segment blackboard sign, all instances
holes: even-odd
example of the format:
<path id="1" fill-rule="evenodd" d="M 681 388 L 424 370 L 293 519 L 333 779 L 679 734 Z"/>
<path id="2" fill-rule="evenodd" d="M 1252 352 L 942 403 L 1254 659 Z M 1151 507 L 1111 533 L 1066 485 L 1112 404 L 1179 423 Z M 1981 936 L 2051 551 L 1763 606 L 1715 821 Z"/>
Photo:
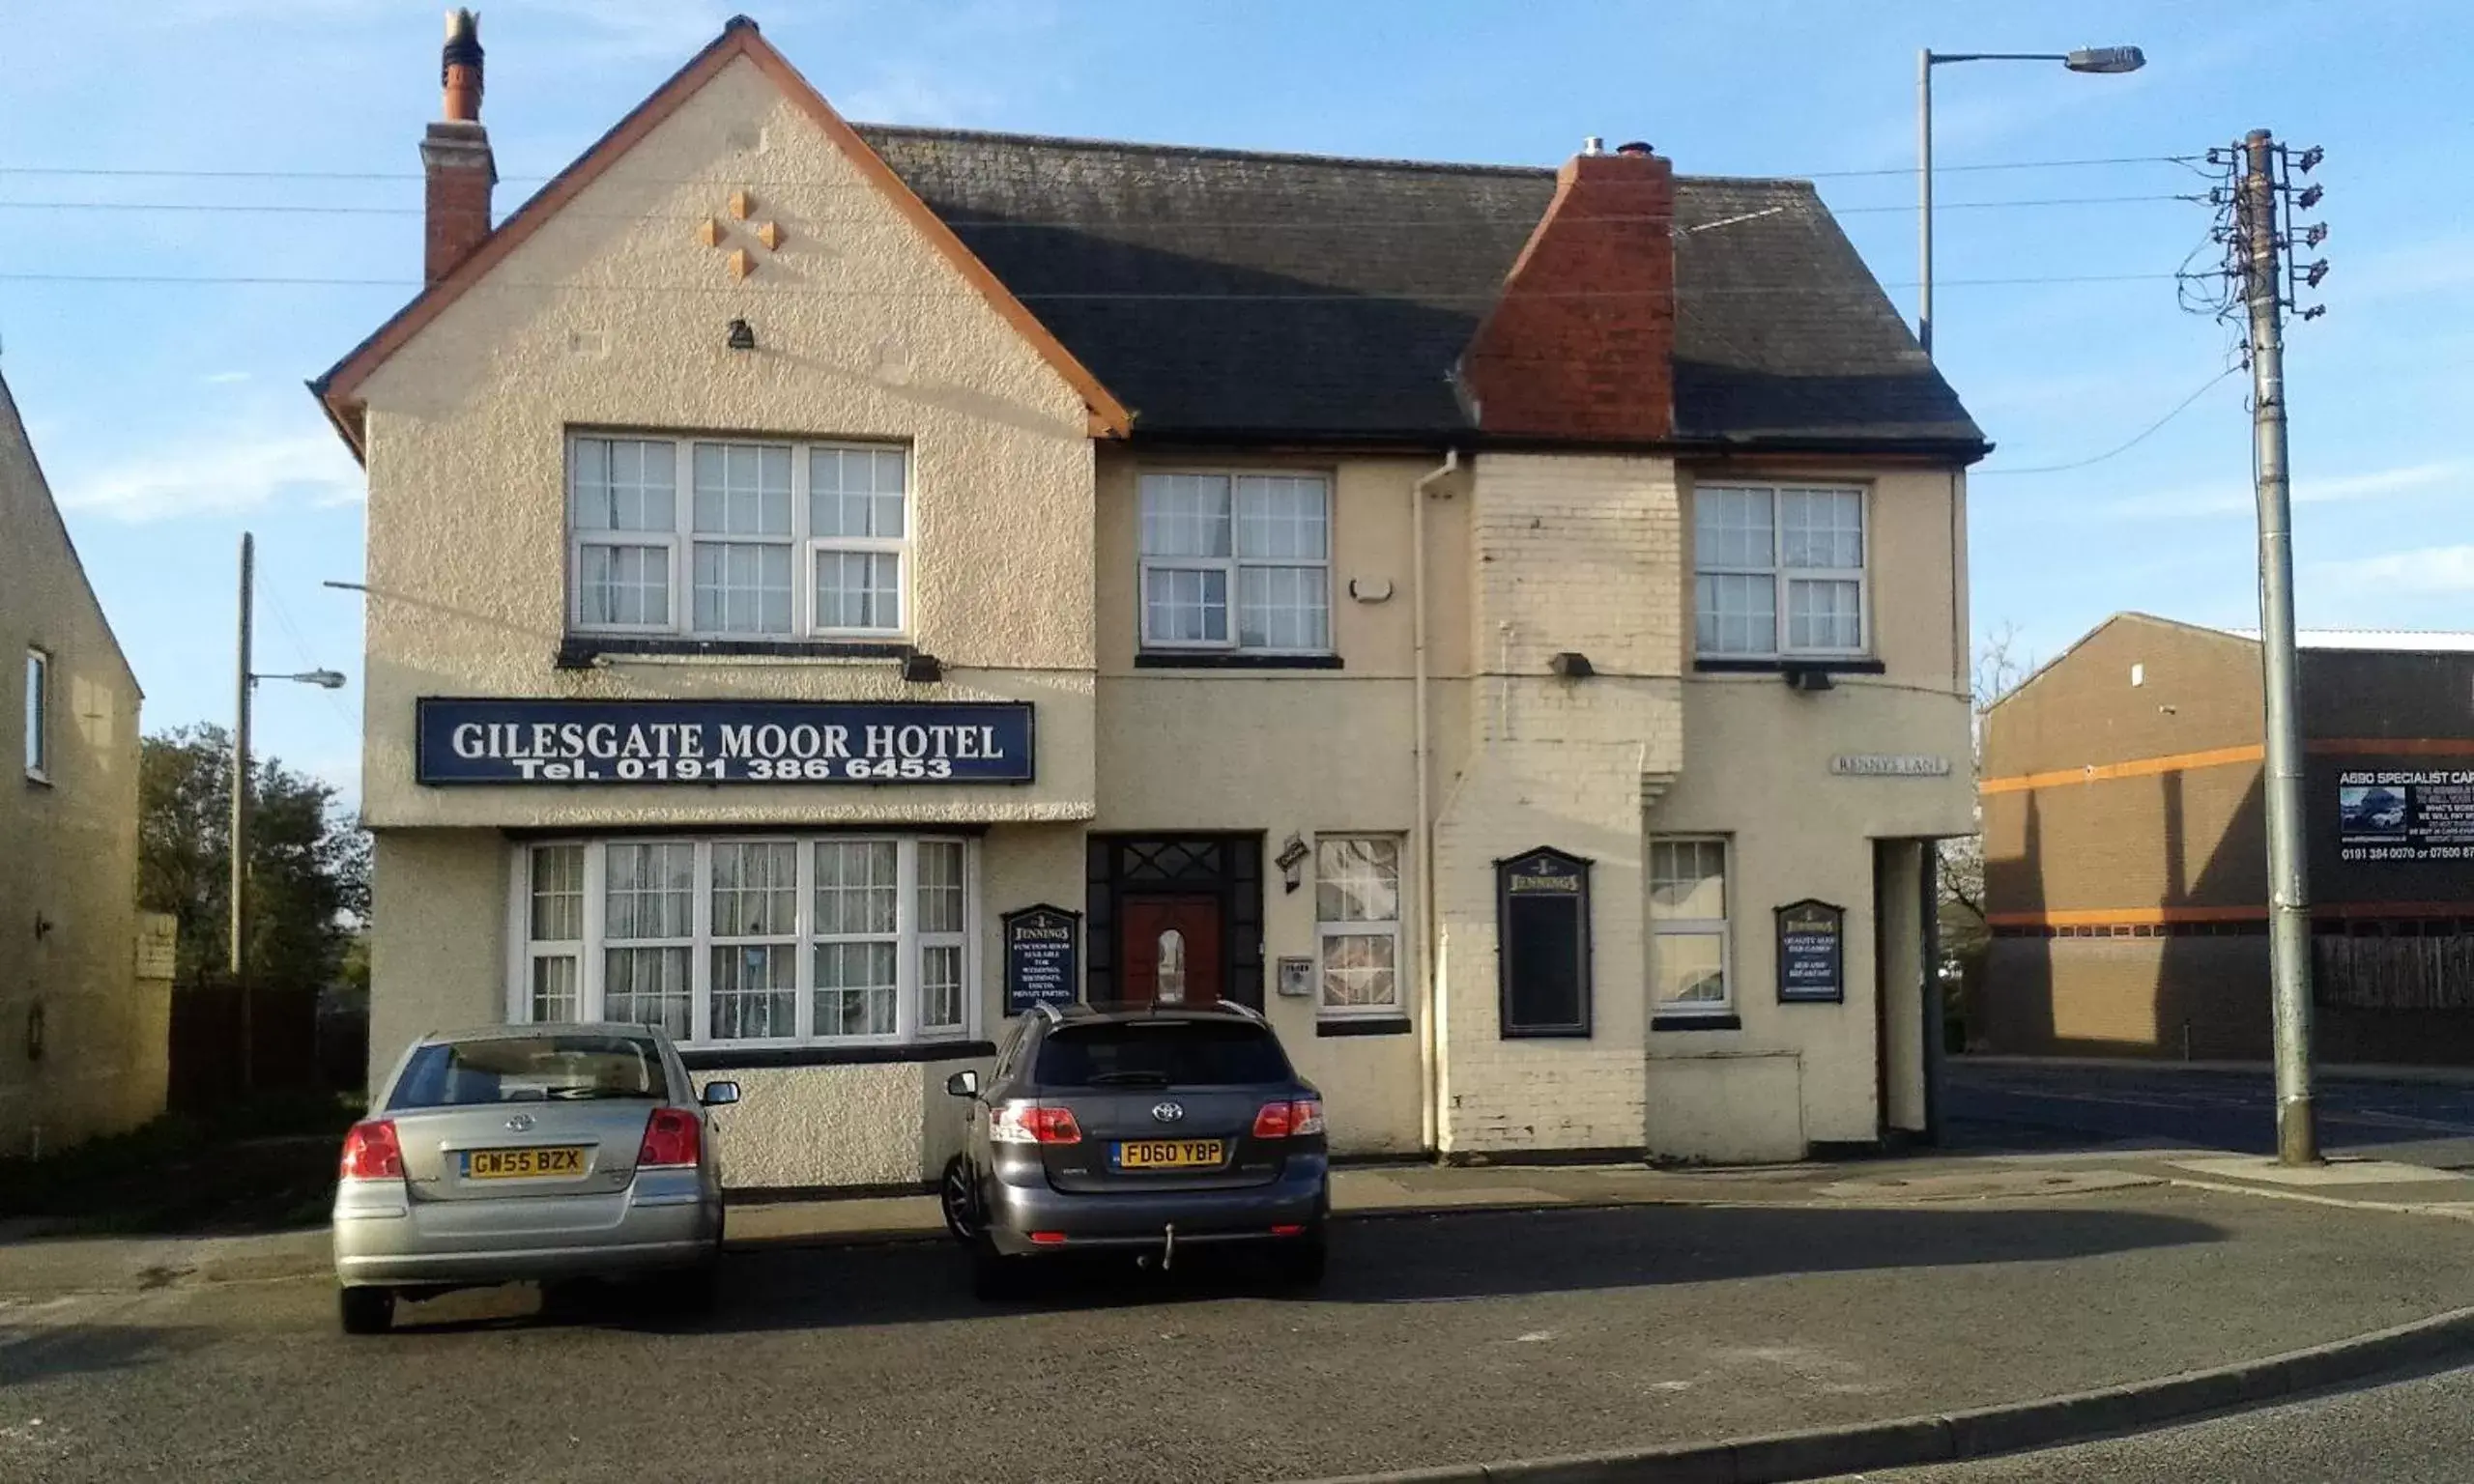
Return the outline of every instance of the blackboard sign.
<path id="1" fill-rule="evenodd" d="M 1062 1007 L 1077 1001 L 1079 983 L 1079 915 L 1044 903 L 1004 914 L 1000 920 L 1005 950 L 1005 1013 L 1010 1016 L 1026 1013 L 1041 1004 Z"/>
<path id="2" fill-rule="evenodd" d="M 426 785 L 580 785 L 904 784 L 1026 783 L 1033 779 L 1033 708 L 1028 702 L 907 702 L 645 701 L 423 698 L 417 702 L 417 782 Z"/>
<path id="3" fill-rule="evenodd" d="M 1589 879 L 1590 862 L 1551 848 L 1542 847 L 1497 863 L 1499 899 L 1498 944 L 1500 1035 L 1507 1037 L 1589 1037 L 1592 1023 Z"/>
<path id="4" fill-rule="evenodd" d="M 1844 909 L 1813 899 L 1776 908 L 1777 951 L 1777 988 L 1779 1002 L 1844 1002 Z"/>

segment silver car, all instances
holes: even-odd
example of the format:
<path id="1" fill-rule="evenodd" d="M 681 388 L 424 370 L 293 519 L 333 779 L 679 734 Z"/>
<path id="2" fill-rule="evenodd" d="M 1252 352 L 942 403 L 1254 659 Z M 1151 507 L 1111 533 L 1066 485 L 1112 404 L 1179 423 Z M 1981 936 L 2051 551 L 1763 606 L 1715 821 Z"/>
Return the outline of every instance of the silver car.
<path id="1" fill-rule="evenodd" d="M 735 1083 L 711 1081 L 699 1098 L 672 1042 L 659 1031 L 639 1024 L 499 1026 L 425 1037 L 407 1051 L 345 1141 L 333 1212 L 333 1241 L 342 1327 L 356 1333 L 384 1331 L 391 1323 L 396 1298 L 512 1281 L 656 1274 L 681 1305 L 709 1303 L 724 1222 L 719 1164 L 706 1109 L 737 1100 Z"/>

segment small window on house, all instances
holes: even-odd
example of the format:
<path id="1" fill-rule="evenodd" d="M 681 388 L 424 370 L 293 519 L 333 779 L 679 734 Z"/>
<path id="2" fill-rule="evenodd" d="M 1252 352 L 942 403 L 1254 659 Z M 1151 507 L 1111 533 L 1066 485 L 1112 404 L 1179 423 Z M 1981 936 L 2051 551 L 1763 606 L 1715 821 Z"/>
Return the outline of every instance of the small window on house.
<path id="1" fill-rule="evenodd" d="M 1695 489 L 1696 651 L 1704 657 L 1747 658 L 1859 655 L 1868 648 L 1866 504 L 1864 492 L 1855 488 L 1706 485 Z"/>
<path id="2" fill-rule="evenodd" d="M 578 843 L 533 846 L 526 853 L 529 867 L 529 959 L 525 973 L 532 1022 L 575 1022 L 582 1018 L 582 963 L 585 936 L 585 847 Z"/>
<path id="3" fill-rule="evenodd" d="M 1187 649 L 1273 654 L 1321 654 L 1330 652 L 1330 548 L 1328 482 L 1320 475 L 1165 472 L 1144 474 L 1139 482 L 1141 645 L 1153 649 Z"/>
<path id="4" fill-rule="evenodd" d="M 1386 837 L 1325 837 L 1317 840 L 1315 885 L 1318 926 L 1319 1011 L 1333 1017 L 1399 1014 L 1400 879 L 1398 839 Z"/>
<path id="5" fill-rule="evenodd" d="M 902 447 L 578 436 L 570 440 L 570 614 L 577 631 L 724 640 L 876 637 L 901 634 L 907 624 L 908 457 Z"/>
<path id="6" fill-rule="evenodd" d="M 50 655 L 41 648 L 30 648 L 26 652 L 24 670 L 24 715 L 23 765 L 26 776 L 32 780 L 48 783 L 50 762 L 49 730 L 51 709 L 49 688 Z"/>
<path id="7" fill-rule="evenodd" d="M 1651 855 L 1651 899 L 1653 1007 L 1656 1014 L 1722 1014 L 1732 1010 L 1725 840 L 1672 838 L 1653 841 Z"/>

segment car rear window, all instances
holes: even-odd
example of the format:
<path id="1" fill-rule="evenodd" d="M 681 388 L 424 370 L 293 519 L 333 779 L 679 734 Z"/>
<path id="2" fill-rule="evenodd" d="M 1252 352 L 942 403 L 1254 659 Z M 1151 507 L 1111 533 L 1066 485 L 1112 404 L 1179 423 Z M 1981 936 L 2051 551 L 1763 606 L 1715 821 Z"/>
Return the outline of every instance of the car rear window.
<path id="1" fill-rule="evenodd" d="M 1116 1085 L 1227 1085 L 1287 1082 L 1292 1073 L 1277 1040 L 1265 1028 L 1238 1022 L 1167 1019 L 1147 1019 L 1063 1027 L 1052 1033 L 1039 1051 L 1034 1076 L 1042 1087 L 1084 1088 Z"/>
<path id="2" fill-rule="evenodd" d="M 388 1107 L 396 1110 L 533 1101 L 606 1099 L 667 1099 L 667 1085 L 659 1050 L 649 1039 L 606 1035 L 548 1035 L 536 1037 L 503 1037 L 433 1043 L 417 1049 L 389 1099 Z"/>

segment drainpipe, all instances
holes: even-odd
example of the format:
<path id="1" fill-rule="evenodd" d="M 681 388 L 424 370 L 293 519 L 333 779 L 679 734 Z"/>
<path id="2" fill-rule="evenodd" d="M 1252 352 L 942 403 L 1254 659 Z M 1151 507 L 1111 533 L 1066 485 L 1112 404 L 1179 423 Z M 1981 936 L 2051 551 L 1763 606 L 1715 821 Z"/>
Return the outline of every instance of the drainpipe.
<path id="1" fill-rule="evenodd" d="M 1416 909 L 1419 926 L 1419 969 L 1424 987 L 1420 1023 L 1422 1145 L 1428 1155 L 1439 1153 L 1439 986 L 1434 875 L 1426 584 L 1427 552 L 1425 509 L 1431 487 L 1459 470 L 1458 450 L 1448 448 L 1442 464 L 1414 482 L 1412 492 L 1413 737 L 1415 768 L 1415 808 L 1413 852 L 1416 868 Z"/>

